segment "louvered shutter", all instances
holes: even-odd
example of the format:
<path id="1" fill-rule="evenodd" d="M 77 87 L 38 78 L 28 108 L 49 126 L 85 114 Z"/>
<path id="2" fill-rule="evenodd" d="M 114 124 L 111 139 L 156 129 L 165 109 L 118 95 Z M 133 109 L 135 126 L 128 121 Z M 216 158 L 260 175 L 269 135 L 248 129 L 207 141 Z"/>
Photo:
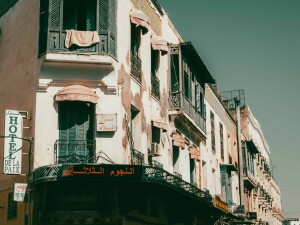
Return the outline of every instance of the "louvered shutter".
<path id="1" fill-rule="evenodd" d="M 107 53 L 116 56 L 116 40 L 117 30 L 116 23 L 117 9 L 117 5 L 116 0 L 99 0 L 99 25 L 98 30 L 101 35 L 101 37 L 100 52 L 105 53 Z"/>
<path id="2" fill-rule="evenodd" d="M 50 17 L 50 30 L 53 31 L 60 31 L 61 25 L 61 0 L 51 0 Z"/>
<path id="3" fill-rule="evenodd" d="M 116 0 L 110 0 L 109 3 L 109 19 L 110 37 L 110 54 L 116 56 L 116 46 L 117 28 L 117 5 Z"/>
<path id="4" fill-rule="evenodd" d="M 47 49 L 48 24 L 49 6 L 49 0 L 41 0 L 40 3 L 40 18 L 39 37 L 39 55 L 41 55 L 45 53 Z"/>

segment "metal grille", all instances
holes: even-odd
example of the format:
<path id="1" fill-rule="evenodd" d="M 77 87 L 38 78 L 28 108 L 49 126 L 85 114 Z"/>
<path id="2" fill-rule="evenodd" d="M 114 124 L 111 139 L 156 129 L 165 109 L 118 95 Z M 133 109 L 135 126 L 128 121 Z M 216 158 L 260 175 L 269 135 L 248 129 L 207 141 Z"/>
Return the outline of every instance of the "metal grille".
<path id="1" fill-rule="evenodd" d="M 50 21 L 51 19 L 50 27 L 51 25 L 50 29 L 53 30 L 59 31 L 60 29 L 60 19 L 61 15 L 60 11 L 61 7 L 61 0 L 52 0 L 51 3 L 51 16 Z"/>
<path id="2" fill-rule="evenodd" d="M 131 154 L 132 156 L 131 163 L 135 165 L 143 165 L 144 163 L 144 154 L 134 149 L 131 149 Z"/>
<path id="3" fill-rule="evenodd" d="M 159 100 L 160 98 L 160 80 L 154 75 L 156 74 L 152 74 L 151 79 L 151 84 L 152 86 L 151 91 L 153 96 Z"/>
<path id="4" fill-rule="evenodd" d="M 71 141 L 63 140 L 57 140 L 54 147 L 55 151 L 55 154 L 56 164 L 63 163 L 88 163 L 93 161 L 94 157 L 93 158 L 94 155 L 95 141 L 83 140 L 75 140 Z"/>
<path id="5" fill-rule="evenodd" d="M 109 23 L 108 25 L 109 19 L 109 11 L 108 13 L 109 7 L 109 0 L 100 0 L 99 3 L 99 31 L 107 31 L 108 29 Z"/>
<path id="6" fill-rule="evenodd" d="M 117 7 L 116 0 L 110 0 L 109 3 L 109 17 L 110 31 L 112 36 L 115 37 L 116 37 L 117 29 L 116 25 L 117 25 L 116 19 L 117 17 L 116 13 L 117 11 Z"/>
<path id="7" fill-rule="evenodd" d="M 206 114 L 200 114 L 196 109 L 190 102 L 183 94 L 184 93 L 176 92 L 170 94 L 169 102 L 170 106 L 170 109 L 176 109 L 180 108 L 184 110 L 184 112 L 201 128 L 205 133 L 206 131 L 206 121 L 204 115 Z"/>
<path id="8" fill-rule="evenodd" d="M 212 197 L 208 191 L 204 191 L 200 189 L 196 186 L 183 180 L 180 178 L 168 172 L 161 168 L 157 167 L 146 166 L 142 166 L 142 176 L 138 178 L 142 181 L 150 182 L 160 184 L 168 187 L 178 191 L 183 194 L 187 194 L 191 197 L 199 201 L 204 202 L 209 205 L 212 205 Z M 34 171 L 33 180 L 34 184 L 47 181 L 53 180 L 57 180 L 61 175 L 62 165 L 56 166 L 41 167 Z M 139 156 L 143 156 L 142 152 Z"/>
<path id="9" fill-rule="evenodd" d="M 141 82 L 141 60 L 138 55 L 132 52 L 131 53 L 131 74 L 140 84 Z"/>

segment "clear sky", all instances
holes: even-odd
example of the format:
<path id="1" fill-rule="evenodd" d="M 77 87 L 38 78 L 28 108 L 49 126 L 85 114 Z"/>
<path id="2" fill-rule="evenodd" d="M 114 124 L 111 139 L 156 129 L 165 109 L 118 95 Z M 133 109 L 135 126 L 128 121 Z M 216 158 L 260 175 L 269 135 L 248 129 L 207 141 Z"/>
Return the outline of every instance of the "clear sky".
<path id="1" fill-rule="evenodd" d="M 298 90 L 300 89 L 300 0 L 158 0 L 185 41 L 192 41 L 202 59 L 215 79 L 221 91 L 241 89 L 245 90 L 246 101 L 254 115 L 258 119 L 270 148 L 274 176 L 281 189 L 282 195 L 282 204 L 286 217 L 300 217 L 300 103 Z"/>

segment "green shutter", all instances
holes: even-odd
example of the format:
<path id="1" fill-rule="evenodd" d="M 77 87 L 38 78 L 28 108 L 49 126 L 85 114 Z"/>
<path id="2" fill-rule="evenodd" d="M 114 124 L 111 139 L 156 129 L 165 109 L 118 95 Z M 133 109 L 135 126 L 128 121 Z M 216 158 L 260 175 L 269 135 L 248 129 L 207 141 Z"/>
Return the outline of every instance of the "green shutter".
<path id="1" fill-rule="evenodd" d="M 83 156 L 88 156 L 90 152 L 86 145 L 84 145 L 88 140 L 90 141 L 94 139 L 94 105 L 90 103 L 82 102 L 79 101 L 69 102 L 66 101 L 59 104 L 59 137 L 60 143 L 67 143 L 62 145 L 59 149 L 58 156 L 60 157 L 70 155 L 74 153 Z"/>
<path id="2" fill-rule="evenodd" d="M 51 0 L 50 17 L 50 30 L 53 31 L 60 31 L 61 19 L 61 0 Z"/>
<path id="3" fill-rule="evenodd" d="M 109 9 L 108 11 L 109 4 L 109 0 L 99 0 L 99 32 L 104 31 L 108 32 L 109 22 Z"/>
<path id="4" fill-rule="evenodd" d="M 44 54 L 46 51 L 47 47 L 48 29 L 48 25 L 49 7 L 49 0 L 41 0 L 40 3 L 40 18 L 39 37 L 39 55 Z"/>

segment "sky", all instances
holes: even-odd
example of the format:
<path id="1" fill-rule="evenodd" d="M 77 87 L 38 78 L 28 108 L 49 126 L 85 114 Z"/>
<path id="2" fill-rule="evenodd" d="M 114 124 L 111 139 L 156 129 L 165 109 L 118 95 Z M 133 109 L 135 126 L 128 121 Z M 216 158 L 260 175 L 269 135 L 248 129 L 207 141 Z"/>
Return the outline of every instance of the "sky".
<path id="1" fill-rule="evenodd" d="M 220 91 L 239 90 L 244 90 L 246 103 L 260 124 L 271 151 L 272 168 L 275 179 L 281 189 L 282 201 L 282 206 L 286 217 L 300 217 L 300 101 L 298 97 L 298 90 L 300 86 L 300 0 L 163 0 L 159 0 L 177 30 L 184 40 L 192 42 L 210 72 L 215 79 Z"/>

